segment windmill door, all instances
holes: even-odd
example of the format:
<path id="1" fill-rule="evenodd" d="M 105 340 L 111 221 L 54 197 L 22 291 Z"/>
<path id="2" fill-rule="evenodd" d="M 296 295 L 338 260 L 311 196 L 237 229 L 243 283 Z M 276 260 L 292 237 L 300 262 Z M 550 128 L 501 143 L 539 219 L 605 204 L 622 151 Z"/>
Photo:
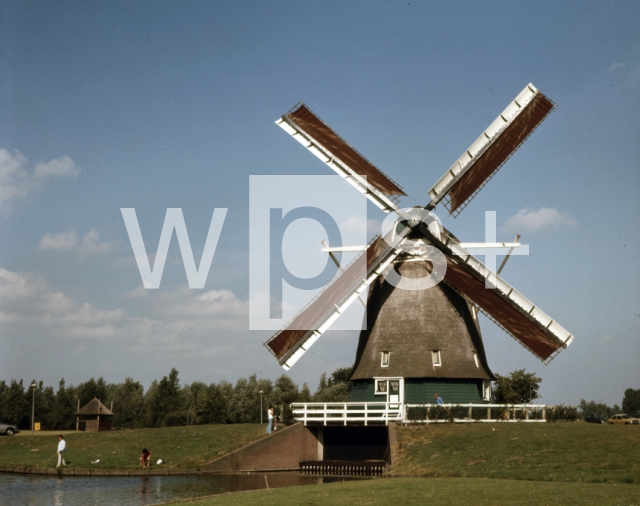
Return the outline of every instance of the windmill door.
<path id="1" fill-rule="evenodd" d="M 403 378 L 375 378 L 376 392 L 376 396 L 380 396 L 380 399 L 390 403 L 389 409 L 397 409 L 403 402 Z"/>

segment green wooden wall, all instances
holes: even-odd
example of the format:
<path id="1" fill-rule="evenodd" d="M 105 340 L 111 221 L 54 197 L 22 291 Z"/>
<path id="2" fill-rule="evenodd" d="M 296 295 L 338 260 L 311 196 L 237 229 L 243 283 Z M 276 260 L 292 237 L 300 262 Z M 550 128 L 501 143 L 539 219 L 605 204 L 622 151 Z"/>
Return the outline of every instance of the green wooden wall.
<path id="1" fill-rule="evenodd" d="M 349 402 L 371 402 L 382 401 L 387 400 L 382 396 L 375 396 L 375 390 L 373 380 L 372 381 L 354 383 L 349 398 Z"/>
<path id="2" fill-rule="evenodd" d="M 483 403 L 481 392 L 482 380 L 459 380 L 407 379 L 405 382 L 405 403 L 413 404 L 424 403 L 435 403 L 434 394 L 437 392 L 445 404 Z"/>
<path id="3" fill-rule="evenodd" d="M 444 403 L 450 404 L 484 403 L 481 392 L 482 380 L 462 380 L 450 379 L 446 380 L 424 379 L 419 378 L 415 379 L 405 379 L 405 403 L 414 404 L 435 403 L 434 394 L 438 393 Z M 354 383 L 349 400 L 351 402 L 370 402 L 381 401 L 385 396 L 375 396 L 373 380 Z"/>

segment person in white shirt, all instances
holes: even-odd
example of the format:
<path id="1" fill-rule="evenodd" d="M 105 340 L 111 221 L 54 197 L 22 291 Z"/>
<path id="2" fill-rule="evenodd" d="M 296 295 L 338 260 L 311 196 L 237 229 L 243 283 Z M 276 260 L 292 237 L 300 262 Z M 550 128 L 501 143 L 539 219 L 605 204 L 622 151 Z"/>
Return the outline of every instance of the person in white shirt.
<path id="1" fill-rule="evenodd" d="M 64 439 L 63 435 L 59 435 L 59 441 L 57 449 L 58 461 L 58 462 L 56 467 L 65 466 L 66 466 L 66 463 L 63 456 L 63 452 L 65 451 L 66 447 L 66 443 Z"/>
<path id="2" fill-rule="evenodd" d="M 274 418 L 274 409 L 272 405 L 270 405 L 268 411 L 268 422 L 266 434 L 271 434 L 273 426 Z"/>

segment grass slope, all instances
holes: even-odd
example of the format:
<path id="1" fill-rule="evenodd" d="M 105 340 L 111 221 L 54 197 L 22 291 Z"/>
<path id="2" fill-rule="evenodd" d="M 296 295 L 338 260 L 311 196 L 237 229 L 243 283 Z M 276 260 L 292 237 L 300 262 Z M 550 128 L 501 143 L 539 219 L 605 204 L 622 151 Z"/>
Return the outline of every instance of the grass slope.
<path id="1" fill-rule="evenodd" d="M 193 506 L 227 506 L 238 505 L 283 506 L 291 505 L 320 506 L 372 506 L 391 504 L 407 506 L 466 504 L 550 505 L 554 504 L 573 505 L 597 504 L 602 505 L 640 505 L 640 485 L 622 484 L 566 483 L 556 483 L 507 480 L 469 479 L 461 478 L 396 478 L 346 482 L 239 493 L 185 502 L 171 503 Z"/>
<path id="2" fill-rule="evenodd" d="M 637 456 L 640 446 L 640 430 L 638 426 L 615 426 L 581 423 L 511 424 L 439 424 L 435 425 L 398 427 L 399 457 L 393 467 L 393 472 L 402 475 L 410 474 L 423 476 L 491 478 L 544 481 L 601 482 L 640 483 L 640 463 Z"/>
<path id="3" fill-rule="evenodd" d="M 159 458 L 167 461 L 162 469 L 196 469 L 207 462 L 261 438 L 266 434 L 264 426 L 256 424 L 238 424 L 234 425 L 209 425 L 100 432 L 64 432 L 67 443 L 66 460 L 71 462 L 68 467 L 106 469 L 138 469 L 141 450 L 146 447 L 153 453 L 153 462 Z M 55 467 L 57 457 L 53 456 L 57 450 L 58 432 L 32 436 L 28 433 L 10 437 L 0 437 L 0 464 L 13 464 L 40 467 Z M 97 464 L 90 464 L 97 459 L 101 461 Z"/>

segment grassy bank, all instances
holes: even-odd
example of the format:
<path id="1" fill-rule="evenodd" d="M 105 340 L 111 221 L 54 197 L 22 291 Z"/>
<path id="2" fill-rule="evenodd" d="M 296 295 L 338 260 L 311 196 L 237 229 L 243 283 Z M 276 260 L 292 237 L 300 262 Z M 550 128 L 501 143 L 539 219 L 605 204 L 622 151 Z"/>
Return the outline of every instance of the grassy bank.
<path id="1" fill-rule="evenodd" d="M 398 427 L 399 457 L 393 467 L 394 473 L 436 477 L 457 477 L 492 478 L 543 481 L 565 481 L 598 483 L 611 482 L 640 484 L 640 462 L 637 457 L 640 446 L 640 430 L 638 426 L 615 426 L 580 423 L 513 424 L 441 424 L 426 426 Z"/>
<path id="2" fill-rule="evenodd" d="M 543 482 L 454 478 L 397 478 L 335 483 L 232 494 L 193 501 L 174 503 L 192 506 L 227 506 L 238 505 L 285 506 L 289 505 L 324 506 L 375 506 L 383 504 L 390 504 L 423 506 L 427 504 L 484 504 L 543 505 L 557 504 L 582 506 L 586 504 L 611 505 L 627 505 L 640 504 L 640 485 L 626 484 L 611 484 Z"/>
<path id="3" fill-rule="evenodd" d="M 257 424 L 237 424 L 233 425 L 208 425 L 151 429 L 127 430 L 104 432 L 64 432 L 67 443 L 65 459 L 70 462 L 69 467 L 126 470 L 139 468 L 139 459 L 142 448 L 148 448 L 153 454 L 153 462 L 160 458 L 166 461 L 162 469 L 196 469 L 203 464 L 260 438 L 264 436 L 265 427 Z M 58 441 L 58 433 L 49 433 L 32 435 L 28 433 L 10 437 L 0 437 L 0 464 L 13 464 L 38 467 L 54 467 L 56 462 L 55 454 Z M 99 463 L 91 464 L 98 459 Z"/>

